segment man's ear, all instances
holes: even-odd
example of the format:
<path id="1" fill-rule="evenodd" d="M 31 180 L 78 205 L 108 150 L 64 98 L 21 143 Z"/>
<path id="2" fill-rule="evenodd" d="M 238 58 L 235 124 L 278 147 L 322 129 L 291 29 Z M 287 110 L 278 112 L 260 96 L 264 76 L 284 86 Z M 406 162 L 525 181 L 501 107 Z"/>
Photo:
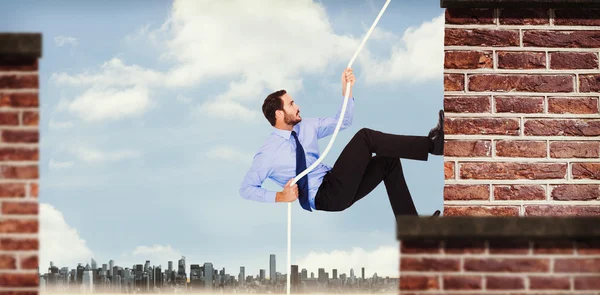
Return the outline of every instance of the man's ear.
<path id="1" fill-rule="evenodd" d="M 275 117 L 278 118 L 283 118 L 284 113 L 283 110 L 276 110 L 275 113 Z"/>

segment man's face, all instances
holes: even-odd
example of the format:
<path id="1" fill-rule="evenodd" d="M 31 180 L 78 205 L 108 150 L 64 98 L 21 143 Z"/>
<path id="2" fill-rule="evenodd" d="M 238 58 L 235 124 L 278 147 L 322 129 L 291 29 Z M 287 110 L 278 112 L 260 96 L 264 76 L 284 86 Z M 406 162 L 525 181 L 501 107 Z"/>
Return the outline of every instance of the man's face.
<path id="1" fill-rule="evenodd" d="M 281 98 L 283 102 L 284 120 L 285 123 L 289 125 L 295 125 L 302 121 L 302 119 L 299 114 L 300 110 L 299 111 L 299 106 L 295 103 L 293 99 L 289 94 L 290 93 L 285 93 Z"/>

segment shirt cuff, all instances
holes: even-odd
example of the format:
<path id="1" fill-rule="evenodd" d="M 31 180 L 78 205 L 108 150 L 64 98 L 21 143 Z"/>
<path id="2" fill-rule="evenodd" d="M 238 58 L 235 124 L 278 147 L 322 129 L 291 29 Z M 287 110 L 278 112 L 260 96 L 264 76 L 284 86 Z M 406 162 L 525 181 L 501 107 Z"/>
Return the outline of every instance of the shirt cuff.
<path id="1" fill-rule="evenodd" d="M 267 191 L 264 196 L 265 198 L 265 202 L 272 202 L 272 203 L 276 202 L 276 192 L 272 191 Z"/>

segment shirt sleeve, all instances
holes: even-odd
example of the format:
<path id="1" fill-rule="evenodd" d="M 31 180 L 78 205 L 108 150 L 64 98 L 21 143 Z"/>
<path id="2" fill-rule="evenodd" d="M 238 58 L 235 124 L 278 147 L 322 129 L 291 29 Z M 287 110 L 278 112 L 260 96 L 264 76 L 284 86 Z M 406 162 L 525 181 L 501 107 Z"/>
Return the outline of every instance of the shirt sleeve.
<path id="1" fill-rule="evenodd" d="M 342 104 L 335 117 L 330 117 L 318 118 L 317 123 L 318 123 L 317 130 L 317 138 L 319 139 L 331 135 L 335 130 L 335 128 L 341 115 L 343 104 L 343 99 Z M 354 112 L 354 96 L 348 99 L 343 120 L 339 130 L 343 130 L 350 126 L 352 123 Z"/>
<path id="2" fill-rule="evenodd" d="M 250 168 L 247 172 L 240 187 L 239 192 L 242 198 L 255 201 L 271 203 L 275 203 L 276 192 L 267 190 L 261 187 L 262 185 L 267 178 L 274 172 L 270 165 L 269 157 L 261 151 L 254 156 L 252 164 Z"/>

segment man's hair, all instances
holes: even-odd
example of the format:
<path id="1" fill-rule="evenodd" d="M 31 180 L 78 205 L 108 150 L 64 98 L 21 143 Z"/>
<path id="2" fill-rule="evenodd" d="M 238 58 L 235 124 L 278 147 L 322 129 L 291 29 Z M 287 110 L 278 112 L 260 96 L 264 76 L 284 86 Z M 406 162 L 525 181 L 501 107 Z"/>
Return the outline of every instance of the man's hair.
<path id="1" fill-rule="evenodd" d="M 286 90 L 279 90 L 268 95 L 264 101 L 262 108 L 263 113 L 265 117 L 273 127 L 276 122 L 275 114 L 276 110 L 283 110 L 283 102 L 281 96 L 287 93 Z"/>

